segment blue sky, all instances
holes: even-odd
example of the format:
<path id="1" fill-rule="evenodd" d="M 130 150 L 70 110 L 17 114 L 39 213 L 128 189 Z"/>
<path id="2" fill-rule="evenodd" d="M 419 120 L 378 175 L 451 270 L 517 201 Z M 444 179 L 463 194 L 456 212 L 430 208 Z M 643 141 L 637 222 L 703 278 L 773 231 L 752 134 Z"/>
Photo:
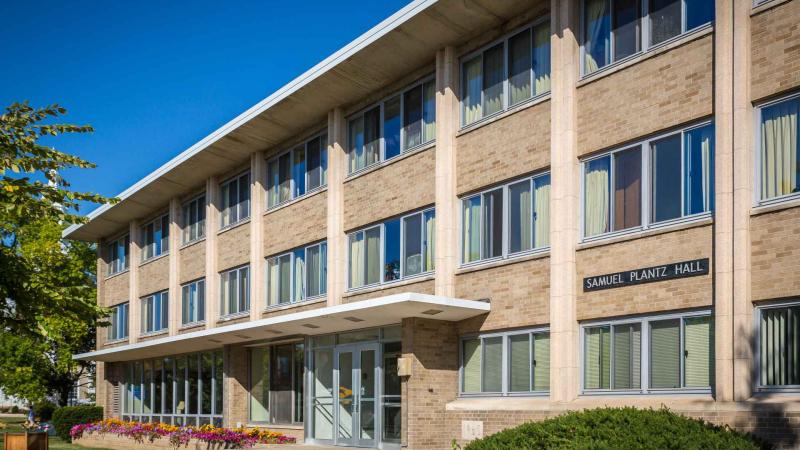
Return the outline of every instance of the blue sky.
<path id="1" fill-rule="evenodd" d="M 212 1 L 208 0 L 138 1 L 6 1 L 0 2 L 0 40 L 3 44 L 3 68 L 0 72 L 0 108 L 16 101 L 29 100 L 34 107 L 56 102 L 70 110 L 64 121 L 92 125 L 96 131 L 90 135 L 57 139 L 55 143 L 60 150 L 79 155 L 99 165 L 97 169 L 65 173 L 76 190 L 88 190 L 114 196 L 176 155 L 404 6 L 409 0 Z"/>

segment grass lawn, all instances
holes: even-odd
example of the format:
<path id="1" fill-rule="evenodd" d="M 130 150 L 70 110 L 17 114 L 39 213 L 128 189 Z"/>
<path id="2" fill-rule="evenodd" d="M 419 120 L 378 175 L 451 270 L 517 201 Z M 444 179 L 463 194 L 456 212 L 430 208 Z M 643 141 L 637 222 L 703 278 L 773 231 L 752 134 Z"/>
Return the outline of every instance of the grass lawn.
<path id="1" fill-rule="evenodd" d="M 24 431 L 21 425 L 25 421 L 25 416 L 0 416 L 0 422 L 6 425 L 4 429 L 0 424 L 0 449 L 4 448 L 4 441 L 2 433 L 6 432 L 11 433 L 20 432 Z M 49 441 L 49 450 L 78 450 L 88 448 L 82 446 L 68 443 L 55 436 L 50 436 Z M 110 449 L 97 449 L 100 450 L 112 450 Z"/>

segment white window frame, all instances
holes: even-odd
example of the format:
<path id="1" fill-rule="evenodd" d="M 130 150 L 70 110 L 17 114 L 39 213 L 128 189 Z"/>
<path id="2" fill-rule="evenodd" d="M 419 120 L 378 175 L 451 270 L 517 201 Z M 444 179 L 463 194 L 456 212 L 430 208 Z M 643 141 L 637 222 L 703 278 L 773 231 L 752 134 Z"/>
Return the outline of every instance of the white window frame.
<path id="1" fill-rule="evenodd" d="M 651 360 L 650 337 L 650 323 L 668 320 L 680 320 L 680 340 L 681 344 L 680 371 L 681 386 L 685 385 L 685 375 L 683 351 L 685 347 L 684 332 L 686 319 L 702 317 L 710 317 L 713 325 L 714 317 L 708 309 L 688 312 L 659 314 L 608 320 L 592 320 L 580 324 L 579 347 L 580 351 L 579 364 L 580 394 L 585 396 L 600 395 L 643 395 L 676 394 L 710 394 L 714 387 L 714 379 L 712 375 L 711 384 L 708 388 L 685 387 L 674 389 L 650 388 L 650 368 Z M 585 335 L 586 329 L 591 328 L 622 325 L 635 323 L 640 324 L 641 339 L 640 346 L 640 389 L 585 389 L 585 370 L 586 362 Z M 613 338 L 610 344 L 610 361 L 613 361 Z M 613 367 L 610 371 L 610 386 L 613 385 Z M 710 338 L 713 344 L 715 337 L 712 333 Z M 714 365 L 713 356 L 709 363 Z"/>
<path id="2" fill-rule="evenodd" d="M 346 122 L 347 144 L 345 158 L 347 168 L 347 172 L 346 176 L 353 176 L 378 165 L 385 161 L 391 160 L 424 147 L 427 147 L 436 142 L 436 136 L 426 142 L 423 135 L 421 144 L 409 148 L 405 148 L 406 134 L 405 130 L 406 126 L 404 122 L 405 106 L 405 94 L 413 89 L 428 83 L 435 83 L 435 74 L 430 74 L 418 80 L 399 91 L 387 96 L 378 102 L 370 105 L 347 117 Z M 374 163 L 366 165 L 362 168 L 350 172 L 350 155 L 352 148 L 350 140 L 350 123 L 355 120 L 362 118 L 364 114 L 375 109 L 377 106 L 379 109 L 379 145 L 378 160 Z M 387 159 L 385 155 L 385 135 L 384 131 L 385 115 L 385 103 L 399 96 L 400 100 L 400 153 Z"/>
<path id="3" fill-rule="evenodd" d="M 771 302 L 759 305 L 755 307 L 755 313 L 753 316 L 753 320 L 756 343 L 753 354 L 754 362 L 754 370 L 757 375 L 754 378 L 753 386 L 755 392 L 776 393 L 800 393 L 800 385 L 766 385 L 762 384 L 760 375 L 761 373 L 761 315 L 766 310 L 800 306 L 800 300 Z"/>
<path id="4" fill-rule="evenodd" d="M 610 30 L 609 46 L 612 53 L 612 60 L 607 64 L 590 73 L 586 73 L 585 60 L 585 45 L 586 37 L 585 8 L 586 0 L 582 0 L 580 6 L 580 68 L 581 78 L 586 78 L 620 65 L 643 54 L 665 46 L 690 34 L 702 31 L 713 26 L 716 16 L 710 21 L 687 30 L 687 13 L 686 0 L 681 0 L 681 32 L 675 36 L 657 44 L 651 46 L 651 20 L 649 8 L 649 0 L 641 0 L 639 22 L 640 26 L 639 35 L 639 51 L 618 60 L 613 60 L 614 37 L 613 29 Z M 610 7 L 612 14 L 614 0 L 610 0 Z"/>
<path id="5" fill-rule="evenodd" d="M 295 279 L 297 275 L 295 269 L 295 252 L 299 250 L 303 250 L 304 263 L 307 264 L 308 260 L 308 250 L 317 247 L 321 250 L 324 246 L 326 258 L 327 256 L 327 241 L 321 241 L 316 243 L 296 248 L 286 252 L 266 258 L 265 274 L 266 282 L 266 309 L 270 309 L 304 302 L 322 298 L 327 296 L 327 261 L 325 261 L 325 267 L 321 269 L 319 276 L 321 282 L 324 276 L 326 280 L 325 287 L 325 291 L 313 296 L 307 296 L 308 288 L 308 276 L 303 276 L 303 289 L 304 293 L 300 300 L 295 300 Z M 290 294 L 289 301 L 283 303 L 269 304 L 270 282 L 271 284 L 270 269 L 270 263 L 288 255 L 290 258 L 290 275 L 289 279 L 290 287 Z"/>
<path id="6" fill-rule="evenodd" d="M 666 227 L 677 224 L 699 221 L 712 217 L 714 209 L 699 213 L 684 215 L 685 191 L 685 133 L 710 125 L 715 125 L 711 119 L 665 133 L 656 135 L 580 160 L 580 222 L 581 242 L 589 242 L 606 239 L 617 236 L 632 234 L 651 229 Z M 610 184 L 609 207 L 610 226 L 613 222 L 615 205 L 613 192 L 615 183 L 615 171 L 613 167 L 613 155 L 638 147 L 641 153 L 641 191 L 640 220 L 641 225 L 620 230 L 615 230 L 586 237 L 585 224 L 586 194 L 585 187 L 586 168 L 588 163 L 612 155 L 609 171 Z M 680 189 L 681 207 L 681 216 L 671 219 L 656 222 L 652 220 L 652 207 L 651 203 L 652 187 L 651 181 L 652 177 L 652 143 L 680 133 L 681 171 Z M 709 176 L 715 171 L 716 161 L 716 148 L 713 142 L 710 160 L 714 163 L 709 169 Z M 711 204 L 715 193 L 715 187 L 709 180 L 708 195 Z"/>
<path id="7" fill-rule="evenodd" d="M 266 166 L 267 182 L 266 206 L 267 210 L 273 209 L 297 199 L 310 195 L 326 188 L 327 186 L 327 162 L 328 158 L 327 154 L 328 140 L 327 131 L 321 131 L 273 157 L 267 158 Z M 271 205 L 269 192 L 272 187 L 269 169 L 270 165 L 276 162 L 287 154 L 289 154 L 290 164 L 290 198 Z M 309 143 L 317 138 L 321 139 L 320 162 L 320 166 L 323 168 L 321 184 L 313 189 L 309 189 L 309 184 L 310 178 L 308 164 L 308 157 L 309 153 L 308 149 Z M 304 148 L 304 161 L 306 169 L 304 173 L 305 191 L 303 194 L 295 195 L 296 187 L 296 182 L 293 169 L 294 161 L 294 151 L 301 146 Z M 323 159 L 322 156 L 323 150 L 327 156 Z M 321 164 L 324 160 L 325 164 Z"/>
<path id="8" fill-rule="evenodd" d="M 107 269 L 107 276 L 111 276 L 128 270 L 130 262 L 130 238 L 129 234 L 126 234 L 106 244 L 108 258 Z M 123 254 L 119 255 L 119 248 L 123 248 Z"/>
<path id="9" fill-rule="evenodd" d="M 348 292 L 361 290 L 386 284 L 396 283 L 401 281 L 430 275 L 434 273 L 435 269 L 421 272 L 417 274 L 409 275 L 405 275 L 404 247 L 405 229 L 405 218 L 417 215 L 424 217 L 425 213 L 433 211 L 435 216 L 435 207 L 430 207 L 424 209 L 385 220 L 379 224 L 370 226 L 351 232 L 346 235 L 347 262 L 346 275 Z M 365 233 L 376 228 L 380 228 L 380 281 L 376 283 L 366 284 L 362 286 L 354 287 L 350 287 L 350 270 L 352 263 L 350 260 L 350 240 L 352 236 L 361 233 Z M 395 280 L 385 280 L 385 241 L 386 237 L 385 228 L 385 224 L 395 220 L 399 220 L 400 226 L 400 241 L 399 245 L 400 255 L 400 277 Z M 421 238 L 424 242 L 425 237 L 423 232 Z"/>
<path id="10" fill-rule="evenodd" d="M 155 218 L 141 226 L 140 231 L 142 245 L 141 252 L 141 261 L 143 262 L 160 257 L 169 253 L 170 229 L 171 225 L 169 213 L 165 213 Z M 155 239 L 155 232 L 160 229 L 161 233 L 161 243 L 160 252 L 156 253 L 158 248 Z M 153 242 L 148 242 L 148 228 L 153 226 Z M 147 255 L 149 251 L 153 251 L 151 255 Z M 166 227 L 163 226 L 166 221 Z"/>
<path id="11" fill-rule="evenodd" d="M 188 326 L 205 323 L 205 317 L 206 291 L 205 278 L 200 278 L 181 285 L 181 325 L 185 327 Z M 196 309 L 194 313 L 195 320 L 184 321 L 184 316 L 188 318 L 191 317 L 190 311 L 186 311 L 187 303 L 187 291 L 190 296 L 193 288 L 196 295 L 195 303 Z M 204 308 L 199 308 L 199 302 L 202 300 Z M 201 284 L 202 288 L 203 296 L 199 295 Z M 203 319 L 197 319 L 202 312 Z"/>
<path id="12" fill-rule="evenodd" d="M 187 201 L 182 204 L 182 242 L 184 245 L 202 240 L 206 234 L 206 194 L 202 193 Z M 189 213 L 193 204 L 195 204 L 197 213 L 197 217 L 189 217 Z M 191 230 L 194 226 L 196 234 L 194 238 L 191 237 Z M 203 218 L 199 219 L 201 210 Z"/>
<path id="13" fill-rule="evenodd" d="M 219 218 L 221 230 L 230 228 L 251 218 L 252 210 L 252 198 L 250 190 L 253 182 L 250 171 L 248 170 L 230 178 L 219 184 L 220 200 L 220 206 L 225 201 L 222 194 L 224 191 L 225 187 L 233 184 L 236 185 L 237 191 L 237 202 L 235 206 L 230 206 L 224 210 L 220 210 Z M 242 201 L 239 200 L 241 194 L 239 190 L 240 186 L 240 180 L 245 177 L 248 177 L 247 211 L 247 215 L 242 215 Z M 236 210 L 237 217 L 235 221 L 230 221 L 228 224 L 224 223 L 226 212 L 233 208 L 237 209 Z"/>
<path id="14" fill-rule="evenodd" d="M 754 151 L 755 155 L 754 176 L 753 201 L 754 207 L 766 206 L 788 202 L 793 200 L 800 199 L 800 191 L 762 200 L 761 197 L 761 179 L 762 151 L 761 144 L 762 138 L 761 129 L 762 113 L 763 109 L 769 107 L 785 102 L 795 100 L 800 101 L 800 92 L 796 92 L 767 102 L 760 103 L 755 106 L 754 117 Z M 800 147 L 800 140 L 797 145 Z M 800 166 L 800 160 L 797 165 Z M 800 179 L 797 184 L 800 185 Z"/>
<path id="15" fill-rule="evenodd" d="M 533 357 L 534 348 L 532 336 L 538 334 L 550 334 L 550 328 L 546 326 L 519 330 L 483 333 L 473 333 L 459 337 L 459 356 L 458 389 L 460 397 L 518 397 L 545 396 L 549 395 L 549 390 L 514 391 L 510 391 L 510 355 L 509 338 L 513 336 L 529 335 L 529 354 Z M 484 339 L 502 337 L 502 392 L 464 392 L 463 388 L 464 376 L 464 342 L 477 339 L 481 341 L 480 345 L 481 357 L 481 386 L 483 382 L 483 365 L 485 354 Z M 530 371 L 531 387 L 533 387 L 533 370 Z"/>
<path id="16" fill-rule="evenodd" d="M 110 308 L 112 311 L 109 320 L 110 324 L 108 328 L 107 342 L 116 342 L 126 340 L 129 338 L 129 318 L 130 302 L 125 302 L 113 306 Z M 123 314 L 119 315 L 121 311 Z"/>
<path id="17" fill-rule="evenodd" d="M 530 184 L 532 197 L 534 192 L 534 184 L 537 179 L 550 176 L 550 171 L 544 171 L 531 176 L 520 178 L 473 193 L 459 198 L 459 261 L 460 267 L 467 267 L 534 254 L 544 253 L 550 250 L 550 245 L 542 246 L 516 252 L 509 252 L 509 241 L 510 237 L 508 229 L 510 213 L 509 192 L 509 186 L 528 180 Z M 479 248 L 482 256 L 484 235 L 483 230 L 483 222 L 484 208 L 483 195 L 502 188 L 503 206 L 502 255 L 486 258 L 481 257 L 475 261 L 465 262 L 463 245 L 465 236 L 464 221 L 464 206 L 466 202 L 476 196 L 480 198 L 481 205 L 480 209 L 481 213 L 479 236 Z M 532 245 L 534 245 L 535 230 L 532 226 Z M 532 198 L 532 205 L 535 206 L 535 199 Z"/>
<path id="18" fill-rule="evenodd" d="M 169 291 L 165 290 L 145 296 L 140 299 L 140 332 L 142 336 L 162 333 L 169 328 Z M 165 302 L 167 306 L 166 309 L 167 314 L 161 316 L 162 324 L 155 324 L 156 302 L 158 300 L 162 306 Z M 147 304 L 152 304 L 152 316 L 146 314 Z"/>
<path id="19" fill-rule="evenodd" d="M 550 25 L 550 16 L 544 16 L 517 28 L 511 32 L 477 49 L 464 54 L 459 57 L 459 77 L 460 81 L 459 98 L 460 129 L 470 128 L 489 119 L 507 111 L 530 103 L 550 95 L 550 90 L 537 94 L 534 91 L 535 82 L 532 62 L 530 71 L 531 89 L 531 98 L 511 104 L 510 100 L 508 44 L 509 39 L 527 30 L 531 31 L 531 50 L 533 54 L 533 39 L 536 27 L 546 24 Z M 502 109 L 486 116 L 481 110 L 481 117 L 470 123 L 466 123 L 463 101 L 467 85 L 463 77 L 465 63 L 480 55 L 481 59 L 481 66 L 483 67 L 483 56 L 484 52 L 502 43 L 503 49 L 503 55 L 504 61 L 503 78 Z M 482 86 L 481 91 L 481 105 L 483 105 L 484 97 L 484 90 Z M 483 68 L 480 76 L 483 84 Z M 552 74 L 552 65 L 549 72 Z"/>
<path id="20" fill-rule="evenodd" d="M 220 318 L 228 318 L 248 315 L 251 309 L 253 308 L 251 294 L 251 288 L 250 265 L 246 264 L 241 266 L 223 271 L 219 272 L 220 278 L 220 284 L 219 282 L 220 292 L 219 298 L 220 306 Z M 247 302 L 248 308 L 245 310 L 238 310 L 234 312 L 226 311 L 225 295 L 223 277 L 230 277 L 230 274 L 236 272 L 237 280 L 237 297 L 236 301 L 237 309 L 241 300 L 239 297 L 242 291 L 241 284 L 242 272 L 247 272 L 247 286 L 245 292 L 247 296 Z"/>

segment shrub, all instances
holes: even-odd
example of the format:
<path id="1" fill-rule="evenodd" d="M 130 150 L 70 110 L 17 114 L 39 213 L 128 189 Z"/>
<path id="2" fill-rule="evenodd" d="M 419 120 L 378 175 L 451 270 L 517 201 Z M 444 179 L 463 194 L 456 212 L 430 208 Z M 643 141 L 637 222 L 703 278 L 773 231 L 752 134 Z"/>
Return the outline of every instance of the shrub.
<path id="1" fill-rule="evenodd" d="M 58 408 L 53 414 L 53 424 L 56 434 L 62 439 L 68 442 L 71 441 L 70 434 L 71 428 L 76 425 L 94 422 L 103 419 L 103 408 L 96 406 L 69 406 Z"/>
<path id="2" fill-rule="evenodd" d="M 10 409 L 10 413 L 13 414 L 19 414 L 20 410 L 18 406 L 19 405 L 13 405 Z"/>
<path id="3" fill-rule="evenodd" d="M 716 426 L 703 421 L 684 417 L 665 409 L 658 410 L 627 408 L 601 408 L 570 413 L 544 421 L 527 423 L 469 443 L 464 450 L 537 449 L 618 449 L 762 449 L 771 447 L 752 436 L 724 427 Z"/>
<path id="4" fill-rule="evenodd" d="M 57 405 L 47 400 L 44 400 L 33 403 L 33 408 L 35 416 L 42 422 L 47 422 L 51 420 L 53 416 L 54 411 L 57 409 Z"/>

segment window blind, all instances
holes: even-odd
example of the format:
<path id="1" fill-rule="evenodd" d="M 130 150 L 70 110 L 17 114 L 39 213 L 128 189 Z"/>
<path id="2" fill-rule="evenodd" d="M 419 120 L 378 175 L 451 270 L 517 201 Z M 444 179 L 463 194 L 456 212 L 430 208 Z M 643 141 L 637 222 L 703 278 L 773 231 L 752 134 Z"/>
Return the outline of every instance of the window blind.
<path id="1" fill-rule="evenodd" d="M 653 322 L 651 325 L 651 364 L 650 362 L 651 384 L 651 388 L 680 388 L 680 319 Z"/>

